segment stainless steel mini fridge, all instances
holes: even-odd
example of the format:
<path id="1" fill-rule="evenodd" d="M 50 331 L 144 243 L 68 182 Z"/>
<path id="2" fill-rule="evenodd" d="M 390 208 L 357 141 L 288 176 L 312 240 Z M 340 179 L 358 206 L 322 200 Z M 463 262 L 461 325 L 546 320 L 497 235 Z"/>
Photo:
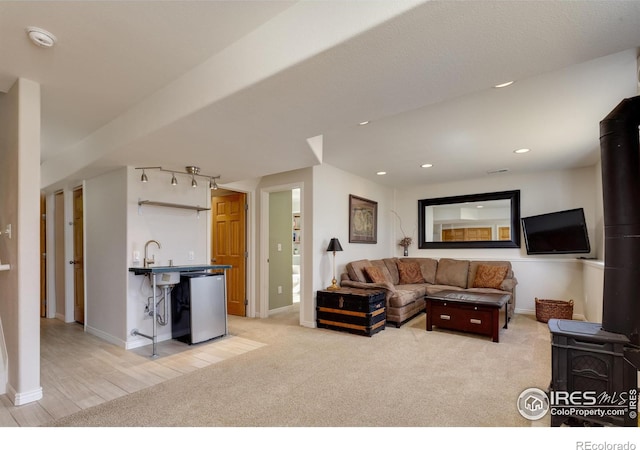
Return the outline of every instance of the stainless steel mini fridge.
<path id="1" fill-rule="evenodd" d="M 180 283 L 175 286 L 171 295 L 172 311 L 172 338 L 191 344 L 202 342 L 227 335 L 226 286 L 225 275 L 202 272 L 182 273 Z"/>

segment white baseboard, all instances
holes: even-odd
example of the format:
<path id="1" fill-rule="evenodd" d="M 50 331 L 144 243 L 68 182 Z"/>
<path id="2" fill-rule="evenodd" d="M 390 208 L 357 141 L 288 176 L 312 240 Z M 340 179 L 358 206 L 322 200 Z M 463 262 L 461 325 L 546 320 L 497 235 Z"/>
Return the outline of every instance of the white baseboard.
<path id="1" fill-rule="evenodd" d="M 26 392 L 16 392 L 14 388 L 11 385 L 7 384 L 7 390 L 6 394 L 10 400 L 15 406 L 19 406 L 34 402 L 39 400 L 43 398 L 43 392 L 42 387 Z"/>
<path id="2" fill-rule="evenodd" d="M 125 341 L 114 336 L 97 329 L 87 326 L 85 331 L 121 348 L 128 350 L 145 346 L 151 344 L 151 340 L 142 336 L 132 336 L 130 340 Z M 171 331 L 170 330 L 163 333 L 158 333 L 156 337 L 156 343 L 172 339 Z"/>
<path id="3" fill-rule="evenodd" d="M 536 312 L 535 310 L 525 309 L 516 308 L 514 311 L 515 314 L 519 314 L 530 315 L 535 317 L 536 316 Z M 572 319 L 573 320 L 582 321 L 586 321 L 586 317 L 582 314 L 573 314 Z"/>

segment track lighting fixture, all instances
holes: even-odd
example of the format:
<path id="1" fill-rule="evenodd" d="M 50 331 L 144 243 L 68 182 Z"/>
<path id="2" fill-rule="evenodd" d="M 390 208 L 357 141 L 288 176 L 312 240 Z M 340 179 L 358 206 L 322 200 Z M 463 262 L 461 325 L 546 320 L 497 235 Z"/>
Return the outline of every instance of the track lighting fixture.
<path id="1" fill-rule="evenodd" d="M 186 166 L 184 171 L 173 170 L 165 169 L 159 166 L 148 167 L 136 167 L 135 170 L 142 170 L 141 182 L 148 182 L 148 177 L 146 173 L 147 170 L 158 170 L 162 172 L 166 172 L 171 173 L 171 185 L 176 186 L 178 183 L 176 176 L 178 174 L 191 175 L 191 186 L 195 189 L 198 185 L 196 177 L 201 177 L 209 180 L 208 186 L 212 190 L 218 190 L 218 185 L 216 180 L 220 178 L 220 175 L 214 176 L 202 174 L 200 172 L 200 168 L 196 166 Z"/>

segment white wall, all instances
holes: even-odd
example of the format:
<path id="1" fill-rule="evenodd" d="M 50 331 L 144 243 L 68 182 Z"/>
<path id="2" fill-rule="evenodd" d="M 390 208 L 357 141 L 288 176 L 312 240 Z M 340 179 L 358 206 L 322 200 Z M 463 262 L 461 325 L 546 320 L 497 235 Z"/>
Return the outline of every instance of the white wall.
<path id="1" fill-rule="evenodd" d="M 584 208 L 592 250 L 592 256 L 596 255 L 601 234 L 599 219 L 602 215 L 601 207 L 597 200 L 599 179 L 597 169 L 592 166 L 575 170 L 542 172 L 525 175 L 497 174 L 473 180 L 427 185 L 398 190 L 396 194 L 397 211 L 402 218 L 405 230 L 414 227 L 418 219 L 417 201 L 421 199 L 470 194 L 514 190 L 521 190 L 521 217 L 574 208 Z M 535 312 L 535 298 L 574 299 L 574 314 L 584 315 L 584 287 L 582 281 L 582 265 L 569 255 L 527 256 L 523 241 L 520 249 L 483 249 L 419 250 L 415 242 L 410 249 L 410 254 L 417 256 L 480 259 L 504 259 L 512 261 L 515 275 L 518 280 L 516 310 L 520 312 Z M 401 239 L 400 230 L 396 229 L 396 240 Z"/>
<path id="2" fill-rule="evenodd" d="M 10 271 L 0 271 L 0 316 L 2 336 L 0 346 L 0 393 L 6 393 L 15 405 L 22 405 L 42 398 L 42 389 L 40 385 L 40 334 L 39 330 L 40 310 L 39 272 L 41 262 L 39 241 L 40 229 L 40 85 L 27 79 L 19 79 L 5 95 L 0 96 L 0 183 L 0 226 L 3 232 L 0 237 L 0 258 L 3 264 L 10 264 Z M 12 229 L 11 239 L 4 231 L 9 223 Z"/>
<path id="3" fill-rule="evenodd" d="M 127 279 L 126 264 L 126 235 L 127 219 L 126 215 L 127 171 L 125 167 L 86 181 L 83 189 L 84 207 L 84 226 L 85 240 L 84 244 L 85 264 L 85 327 L 87 331 L 122 346 L 126 335 L 125 322 L 127 293 L 126 288 Z"/>
<path id="4" fill-rule="evenodd" d="M 604 263 L 597 261 L 584 261 L 583 278 L 584 300 L 584 316 L 588 322 L 602 323 L 603 294 L 604 280 Z"/>
<path id="5" fill-rule="evenodd" d="M 314 253 L 313 264 L 315 276 L 313 287 L 314 293 L 330 285 L 333 274 L 333 255 L 328 253 L 326 249 L 331 238 L 337 237 L 344 251 L 336 253 L 336 269 L 338 282 L 347 262 L 362 259 L 375 259 L 387 257 L 395 252 L 396 243 L 393 237 L 397 220 L 391 211 L 394 209 L 394 193 L 392 189 L 346 172 L 327 164 L 313 167 L 314 194 L 313 199 L 313 245 Z M 378 228 L 376 244 L 349 243 L 349 197 L 350 193 L 378 203 Z"/>
<path id="6" fill-rule="evenodd" d="M 185 175 L 176 174 L 178 185 L 174 186 L 170 185 L 171 173 L 155 171 L 147 171 L 148 183 L 140 182 L 141 171 L 130 167 L 127 170 L 127 184 L 126 207 L 127 227 L 126 244 L 120 265 L 122 272 L 127 274 L 127 292 L 126 319 L 123 339 L 125 339 L 127 349 L 150 344 L 150 340 L 139 336 L 130 336 L 131 330 L 138 329 L 142 334 L 152 335 L 153 321 L 143 310 L 152 291 L 148 278 L 128 272 L 128 267 L 143 265 L 145 243 L 152 239 L 160 242 L 160 249 L 154 244 L 149 244 L 149 258 L 154 254 L 156 266 L 168 265 L 171 259 L 174 265 L 201 264 L 210 264 L 210 211 L 197 212 L 193 210 L 170 208 L 155 206 L 138 206 L 138 200 L 146 200 L 210 208 L 211 195 L 205 179 L 198 179 L 198 188 L 191 188 L 191 178 Z M 171 339 L 171 326 L 158 326 L 158 341 Z M 134 252 L 140 252 L 140 261 L 134 261 L 133 257 Z M 193 260 L 189 256 L 189 252 L 193 252 Z"/>
<path id="7" fill-rule="evenodd" d="M 206 210 L 199 213 L 193 210 L 155 206 L 138 206 L 139 200 L 145 200 L 210 208 L 210 191 L 205 180 L 200 180 L 198 188 L 191 188 L 189 176 L 177 174 L 178 186 L 170 185 L 171 174 L 157 171 L 147 171 L 149 180 L 146 184 L 140 181 L 141 172 L 131 167 L 123 167 L 103 175 L 86 180 L 84 184 L 85 274 L 85 297 L 86 331 L 127 349 L 150 344 L 150 340 L 140 336 L 131 336 L 131 330 L 138 329 L 142 334 L 152 335 L 153 327 L 152 319 L 143 311 L 152 292 L 149 277 L 135 275 L 127 270 L 131 267 L 143 265 L 146 242 L 153 239 L 160 243 L 161 249 L 154 244 L 149 245 L 148 255 L 155 258 L 155 265 L 168 265 L 171 259 L 174 265 L 208 264 L 210 257 L 210 211 Z M 171 326 L 157 326 L 157 341 L 171 339 Z M 134 261 L 134 253 L 138 253 L 139 259 Z"/>

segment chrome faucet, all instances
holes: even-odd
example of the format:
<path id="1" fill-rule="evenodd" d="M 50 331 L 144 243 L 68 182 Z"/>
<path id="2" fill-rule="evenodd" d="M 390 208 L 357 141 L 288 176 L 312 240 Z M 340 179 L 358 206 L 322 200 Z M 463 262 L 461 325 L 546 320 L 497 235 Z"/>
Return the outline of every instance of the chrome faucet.
<path id="1" fill-rule="evenodd" d="M 145 243 L 144 263 L 144 267 L 146 268 L 155 263 L 154 256 L 150 259 L 148 257 L 148 248 L 149 244 L 154 243 L 158 246 L 158 249 L 162 248 L 161 247 L 160 243 L 158 241 L 154 240 L 150 240 Z"/>

